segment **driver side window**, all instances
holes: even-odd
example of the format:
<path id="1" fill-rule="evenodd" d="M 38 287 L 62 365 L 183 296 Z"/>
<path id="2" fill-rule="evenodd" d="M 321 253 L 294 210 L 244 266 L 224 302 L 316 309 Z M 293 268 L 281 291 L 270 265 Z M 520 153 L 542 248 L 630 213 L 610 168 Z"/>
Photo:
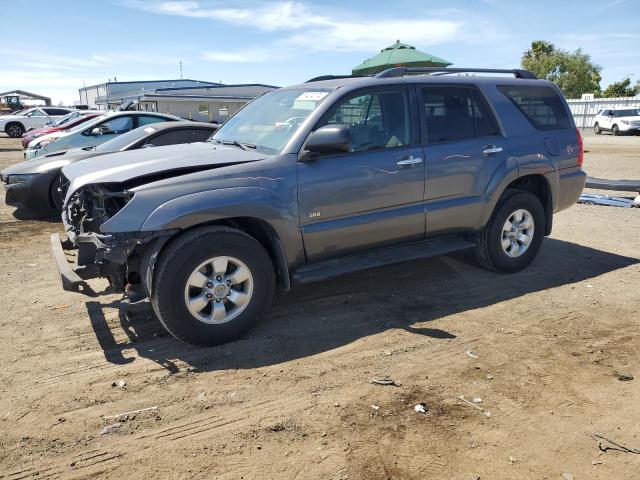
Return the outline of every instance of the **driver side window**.
<path id="1" fill-rule="evenodd" d="M 361 151 L 390 148 L 410 145 L 409 110 L 408 98 L 406 91 L 385 91 L 361 95 L 347 99 L 338 105 L 327 121 L 323 125 L 346 125 L 351 132 L 352 146 L 352 151 Z"/>
<path id="2" fill-rule="evenodd" d="M 121 116 L 108 120 L 102 123 L 99 127 L 103 134 L 119 134 L 127 132 L 133 128 L 133 118 L 130 116 Z"/>

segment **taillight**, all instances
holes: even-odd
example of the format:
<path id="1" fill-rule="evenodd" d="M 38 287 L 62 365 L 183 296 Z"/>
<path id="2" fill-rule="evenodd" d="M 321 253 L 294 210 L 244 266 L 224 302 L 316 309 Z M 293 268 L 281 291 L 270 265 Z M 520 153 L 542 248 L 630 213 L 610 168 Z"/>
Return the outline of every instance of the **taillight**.
<path id="1" fill-rule="evenodd" d="M 584 149 L 583 140 L 579 129 L 576 129 L 577 135 L 578 147 L 577 166 L 582 167 L 584 159 Z"/>

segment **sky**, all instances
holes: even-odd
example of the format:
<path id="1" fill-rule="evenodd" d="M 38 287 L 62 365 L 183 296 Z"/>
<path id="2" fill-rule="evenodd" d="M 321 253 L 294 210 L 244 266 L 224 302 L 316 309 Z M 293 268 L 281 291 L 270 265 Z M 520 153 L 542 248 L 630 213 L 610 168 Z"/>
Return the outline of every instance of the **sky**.
<path id="1" fill-rule="evenodd" d="M 115 79 L 122 81 L 180 78 L 180 61 L 184 78 L 225 83 L 259 83 L 282 86 L 295 84 L 315 76 L 327 74 L 348 74 L 354 66 L 398 40 L 445 59 L 460 67 L 517 68 L 523 53 L 534 40 L 543 39 L 567 50 L 584 49 L 602 69 L 602 87 L 630 75 L 633 82 L 640 79 L 640 6 L 637 0 L 547 0 L 525 1 L 495 0 L 367 0 L 280 1 L 238 0 L 234 1 L 200 0 L 166 1 L 126 0 L 0 0 L 0 91 L 21 89 L 49 96 L 57 103 L 71 104 L 79 100 L 78 88 Z"/>

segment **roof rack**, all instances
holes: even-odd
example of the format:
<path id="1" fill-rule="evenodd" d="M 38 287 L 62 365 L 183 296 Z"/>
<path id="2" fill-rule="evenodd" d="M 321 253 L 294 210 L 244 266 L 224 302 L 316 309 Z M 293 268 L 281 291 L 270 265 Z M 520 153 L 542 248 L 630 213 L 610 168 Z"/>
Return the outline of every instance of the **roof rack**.
<path id="1" fill-rule="evenodd" d="M 351 78 L 365 78 L 359 75 L 325 75 L 316 77 L 310 79 L 303 83 L 308 83 L 326 80 L 340 79 Z"/>
<path id="2" fill-rule="evenodd" d="M 378 78 L 385 78 L 398 77 L 412 74 L 431 73 L 441 75 L 452 73 L 502 73 L 511 74 L 520 79 L 538 79 L 534 74 L 527 70 L 521 69 L 494 69 L 472 68 L 457 68 L 435 67 L 394 67 L 378 73 L 373 77 Z"/>

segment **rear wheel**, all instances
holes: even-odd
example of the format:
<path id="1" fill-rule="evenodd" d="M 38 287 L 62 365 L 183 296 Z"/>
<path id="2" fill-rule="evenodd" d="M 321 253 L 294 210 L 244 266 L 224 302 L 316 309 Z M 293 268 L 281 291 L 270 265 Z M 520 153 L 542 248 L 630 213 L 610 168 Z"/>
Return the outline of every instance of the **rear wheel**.
<path id="1" fill-rule="evenodd" d="M 272 299 L 275 286 L 275 276 L 270 257 L 260 243 L 245 233 L 231 228 L 215 226 L 197 229 L 178 238 L 166 247 L 156 268 L 151 299 L 152 306 L 162 325 L 175 337 L 190 343 L 207 346 L 228 342 L 238 337 L 248 330 L 267 309 Z"/>
<path id="2" fill-rule="evenodd" d="M 612 133 L 614 136 L 618 136 L 620 135 L 620 131 L 618 126 L 617 125 L 613 125 L 612 129 Z"/>
<path id="3" fill-rule="evenodd" d="M 10 123 L 5 127 L 5 132 L 12 138 L 19 138 L 24 134 L 25 130 L 23 125 L 19 123 Z"/>
<path id="4" fill-rule="evenodd" d="M 601 131 L 599 124 L 599 123 L 596 122 L 594 126 L 594 133 L 597 134 L 601 134 L 602 129 Z"/>
<path id="5" fill-rule="evenodd" d="M 543 206 L 538 198 L 530 192 L 514 190 L 506 194 L 504 199 L 498 204 L 491 219 L 481 234 L 477 252 L 478 261 L 485 267 L 490 269 L 509 273 L 518 271 L 529 265 L 536 256 L 541 246 L 544 236 L 545 215 Z"/>

